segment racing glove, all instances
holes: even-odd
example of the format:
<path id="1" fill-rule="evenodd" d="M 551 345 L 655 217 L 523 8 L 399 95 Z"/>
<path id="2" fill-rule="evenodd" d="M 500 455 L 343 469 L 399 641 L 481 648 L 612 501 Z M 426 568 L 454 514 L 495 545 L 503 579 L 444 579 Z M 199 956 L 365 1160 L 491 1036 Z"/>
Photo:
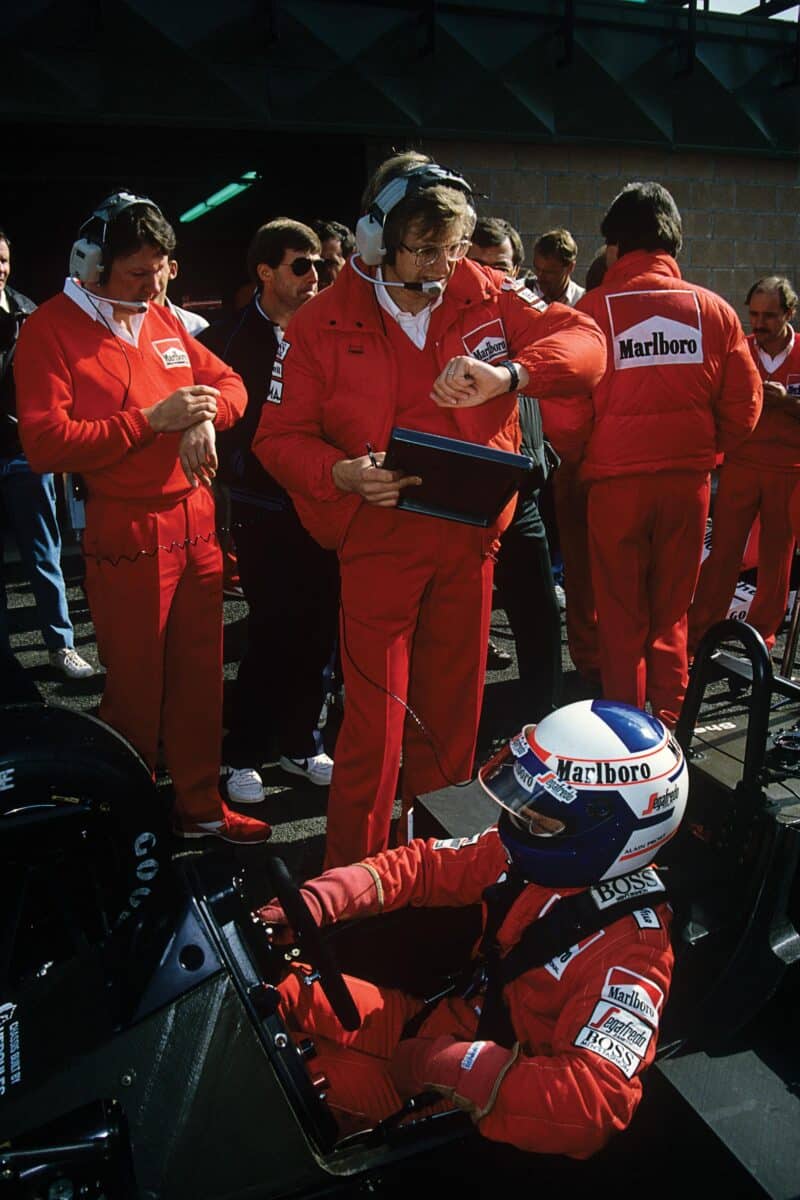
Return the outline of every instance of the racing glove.
<path id="1" fill-rule="evenodd" d="M 449 1034 L 434 1038 L 417 1037 L 400 1041 L 390 1064 L 390 1074 L 400 1096 L 404 1100 L 423 1091 L 435 1090 L 469 1113 L 476 1122 L 492 1109 L 502 1080 L 518 1056 L 519 1042 L 510 1049 L 489 1041 L 459 1042 Z"/>
<path id="2" fill-rule="evenodd" d="M 351 866 L 332 869 L 305 884 L 300 891 L 314 921 L 320 927 L 335 923 L 340 920 L 369 915 L 380 910 L 382 903 L 378 877 L 373 870 L 360 863 Z M 291 940 L 288 930 L 288 922 L 284 911 L 277 898 L 273 898 L 268 904 L 256 910 L 254 915 L 265 925 L 274 928 L 274 940 L 279 944 Z"/>

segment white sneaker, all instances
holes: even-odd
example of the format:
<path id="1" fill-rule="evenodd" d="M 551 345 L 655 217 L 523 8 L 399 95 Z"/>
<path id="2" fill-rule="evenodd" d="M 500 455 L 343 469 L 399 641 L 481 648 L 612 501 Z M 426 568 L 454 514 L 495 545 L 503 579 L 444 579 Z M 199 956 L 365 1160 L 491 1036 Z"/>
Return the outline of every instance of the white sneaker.
<path id="1" fill-rule="evenodd" d="M 253 768 L 235 768 L 223 766 L 221 770 L 226 783 L 227 795 L 231 802 L 239 804 L 253 804 L 262 802 L 265 797 L 263 782 L 259 772 Z"/>
<path id="2" fill-rule="evenodd" d="M 49 656 L 50 665 L 61 670 L 69 679 L 82 679 L 92 676 L 95 672 L 93 667 L 79 655 L 73 647 L 67 647 L 56 651 L 50 651 Z"/>
<path id="3" fill-rule="evenodd" d="M 323 751 L 311 757 L 295 759 L 281 756 L 278 763 L 285 771 L 303 776 L 316 785 L 325 786 L 330 785 L 334 763 L 328 754 Z"/>

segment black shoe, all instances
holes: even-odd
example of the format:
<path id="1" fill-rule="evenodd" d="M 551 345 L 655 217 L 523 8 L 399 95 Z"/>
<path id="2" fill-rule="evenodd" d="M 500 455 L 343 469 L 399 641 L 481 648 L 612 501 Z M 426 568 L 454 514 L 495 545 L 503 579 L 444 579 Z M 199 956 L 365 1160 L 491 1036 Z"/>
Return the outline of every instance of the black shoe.
<path id="1" fill-rule="evenodd" d="M 513 656 L 509 653 L 500 647 L 490 639 L 488 643 L 487 661 L 486 666 L 488 670 L 507 670 L 513 663 Z"/>

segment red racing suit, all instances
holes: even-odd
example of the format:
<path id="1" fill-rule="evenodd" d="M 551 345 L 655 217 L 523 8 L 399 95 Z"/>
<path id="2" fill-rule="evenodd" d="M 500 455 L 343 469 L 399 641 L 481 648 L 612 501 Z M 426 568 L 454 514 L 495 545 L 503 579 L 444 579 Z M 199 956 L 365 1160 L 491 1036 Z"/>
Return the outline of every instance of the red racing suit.
<path id="1" fill-rule="evenodd" d="M 367 444 L 385 449 L 395 424 L 514 451 L 521 445 L 516 397 L 507 393 L 477 407 L 459 410 L 439 408 L 429 396 L 433 383 L 451 357 L 468 354 L 495 364 L 510 356 L 527 368 L 542 410 L 546 433 L 562 457 L 578 459 L 592 422 L 590 392 L 605 362 L 602 336 L 591 321 L 558 304 L 542 312 L 534 296 L 527 301 L 511 282 L 464 259 L 456 268 L 440 303 L 432 312 L 425 346 L 420 351 L 377 302 L 373 284 L 360 278 L 349 263 L 332 286 L 292 316 L 252 448 L 267 470 L 289 491 L 301 520 L 321 545 L 338 548 L 341 570 L 341 647 L 347 704 L 338 741 L 328 812 L 326 866 L 349 863 L 386 847 L 403 750 L 402 798 L 407 809 L 418 794 L 470 776 L 481 703 L 497 535 L 511 520 L 513 500 L 494 527 L 486 529 L 364 503 L 358 495 L 338 491 L 330 474 L 336 461 L 365 455 Z M 405 698 L 420 720 L 406 722 Z"/>
<path id="2" fill-rule="evenodd" d="M 386 1118 L 411 1096 L 431 1087 L 470 1113 L 482 1135 L 527 1150 L 586 1158 L 630 1122 L 641 1095 L 641 1075 L 655 1056 L 659 1018 L 669 989 L 673 960 L 669 937 L 670 909 L 643 896 L 642 908 L 595 933 L 546 964 L 526 971 L 506 986 L 504 996 L 515 1038 L 511 1047 L 475 1037 L 484 994 L 445 998 L 435 1007 L 414 1036 L 401 1041 L 404 1024 L 423 1007 L 420 998 L 351 978 L 346 979 L 362 1017 L 362 1027 L 352 1034 L 342 1030 L 318 985 L 302 985 L 303 967 L 290 973 L 280 986 L 285 1017 L 294 1037 L 311 1034 L 319 1056 L 312 1066 L 329 1080 L 328 1100 L 344 1131 Z M 319 925 L 409 906 L 460 906 L 481 902 L 483 891 L 505 874 L 510 864 L 495 828 L 473 839 L 416 841 L 352 866 L 331 871 L 303 886 L 303 895 Z M 531 883 L 520 892 L 498 930 L 497 941 L 503 956 L 515 945 L 529 925 L 543 915 L 562 893 Z M 265 923 L 273 926 L 283 918 L 281 909 L 271 904 L 258 913 Z"/>
<path id="3" fill-rule="evenodd" d="M 727 454 L 720 475 L 714 511 L 711 551 L 703 565 L 694 599 L 689 611 L 689 650 L 693 653 L 701 637 L 710 626 L 725 617 L 735 589 L 748 536 L 757 514 L 760 518 L 757 588 L 747 618 L 771 648 L 786 610 L 795 538 L 789 515 L 790 497 L 800 476 L 800 419 L 766 401 L 754 433 Z M 793 341 L 786 359 L 771 373 L 764 364 L 753 335 L 746 340 L 762 380 L 781 383 L 800 400 L 800 341 L 792 330 Z"/>
<path id="4" fill-rule="evenodd" d="M 699 573 L 709 494 L 709 475 L 718 452 L 730 452 L 751 433 L 761 412 L 762 387 L 736 313 L 720 296 L 682 280 L 676 261 L 664 252 L 633 251 L 620 258 L 608 271 L 601 286 L 585 295 L 577 307 L 593 316 L 605 332 L 609 353 L 606 373 L 594 392 L 595 418 L 581 473 L 588 484 L 588 554 L 597 611 L 600 664 L 604 696 L 642 708 L 649 699 L 654 713 L 671 726 L 677 721 L 687 681 L 686 615 Z"/>
<path id="5" fill-rule="evenodd" d="M 222 706 L 222 580 L 213 498 L 206 488 L 189 486 L 178 457 L 179 433 L 155 433 L 141 412 L 184 385 L 203 384 L 219 388 L 215 428 L 229 428 L 245 411 L 246 393 L 238 375 L 187 333 L 180 321 L 164 307 L 149 304 L 134 347 L 62 293 L 38 308 L 30 333 L 23 327 L 15 361 L 21 439 L 33 470 L 81 473 L 88 490 L 83 548 L 86 559 L 86 585 L 100 658 L 107 671 L 100 716 L 125 736 L 153 770 L 161 738 L 175 789 L 178 810 L 194 822 L 220 818 L 219 771 Z"/>

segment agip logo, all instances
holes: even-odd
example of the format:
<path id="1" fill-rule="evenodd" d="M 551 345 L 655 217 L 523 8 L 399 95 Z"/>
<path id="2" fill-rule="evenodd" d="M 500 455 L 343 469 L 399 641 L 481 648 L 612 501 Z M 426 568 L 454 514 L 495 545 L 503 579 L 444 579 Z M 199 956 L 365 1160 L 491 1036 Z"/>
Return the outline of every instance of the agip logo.
<path id="1" fill-rule="evenodd" d="M 703 362 L 702 320 L 698 300 L 694 292 L 681 290 L 656 290 L 610 294 L 606 298 L 616 370 L 665 365 L 695 364 Z"/>

